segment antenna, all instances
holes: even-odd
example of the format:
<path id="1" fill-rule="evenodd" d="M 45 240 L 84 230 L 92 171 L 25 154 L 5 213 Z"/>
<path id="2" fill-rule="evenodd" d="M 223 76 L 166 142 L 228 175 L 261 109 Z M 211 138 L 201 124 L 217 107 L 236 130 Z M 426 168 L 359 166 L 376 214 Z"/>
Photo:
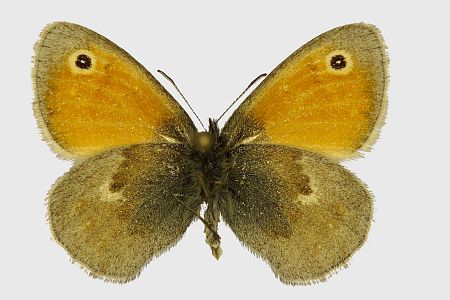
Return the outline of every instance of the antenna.
<path id="1" fill-rule="evenodd" d="M 164 76 L 168 81 L 172 83 L 172 84 L 188 106 L 195 116 L 200 123 L 204 130 L 207 131 L 204 125 L 189 103 L 182 93 L 181 92 L 175 83 L 166 73 L 161 70 L 157 70 L 157 72 L 158 72 Z"/>
<path id="2" fill-rule="evenodd" d="M 236 102 L 248 91 L 251 87 L 252 86 L 258 81 L 262 78 L 268 75 L 265 72 L 254 79 L 240 95 L 234 100 L 231 104 L 220 116 L 217 120 L 217 122 L 223 117 Z"/>

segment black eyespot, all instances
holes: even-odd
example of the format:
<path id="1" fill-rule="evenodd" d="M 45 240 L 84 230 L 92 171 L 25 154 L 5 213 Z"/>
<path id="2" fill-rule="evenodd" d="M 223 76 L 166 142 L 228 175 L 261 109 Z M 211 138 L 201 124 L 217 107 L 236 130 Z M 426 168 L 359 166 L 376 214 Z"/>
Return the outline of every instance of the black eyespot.
<path id="1" fill-rule="evenodd" d="M 88 56 L 84 54 L 79 54 L 75 63 L 76 66 L 81 69 L 89 69 L 91 66 L 91 58 Z"/>
<path id="2" fill-rule="evenodd" d="M 333 56 L 330 61 L 330 64 L 332 68 L 338 70 L 346 67 L 347 63 L 344 56 L 339 54 L 334 56 Z"/>

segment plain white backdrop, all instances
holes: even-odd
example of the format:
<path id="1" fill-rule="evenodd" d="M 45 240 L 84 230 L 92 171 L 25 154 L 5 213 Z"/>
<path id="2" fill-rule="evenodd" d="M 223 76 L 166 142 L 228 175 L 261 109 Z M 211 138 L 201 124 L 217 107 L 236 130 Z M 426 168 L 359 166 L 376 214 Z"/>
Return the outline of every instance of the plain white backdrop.
<path id="1" fill-rule="evenodd" d="M 450 207 L 448 150 L 450 101 L 450 23 L 446 1 L 285 1 L 225 2 L 216 5 L 211 1 L 141 1 L 39 1 L 9 1 L 0 6 L 0 64 L 1 180 L 0 299 L 32 298 L 37 299 L 181 299 L 353 299 L 415 298 L 448 299 L 448 290 Z M 224 255 L 216 262 L 204 241 L 203 225 L 195 222 L 178 245 L 149 264 L 138 279 L 125 285 L 106 283 L 85 274 L 51 238 L 46 218 L 45 196 L 52 183 L 70 167 L 71 163 L 57 159 L 40 137 L 32 113 L 31 60 L 35 43 L 42 28 L 48 23 L 59 20 L 79 23 L 107 37 L 125 49 L 152 72 L 176 98 L 180 99 L 171 86 L 154 71 L 162 69 L 173 78 L 204 122 L 210 117 L 218 117 L 257 75 L 271 70 L 292 52 L 318 34 L 344 24 L 363 21 L 377 25 L 385 38 L 390 58 L 389 114 L 379 140 L 365 158 L 344 164 L 368 184 L 376 196 L 374 221 L 368 241 L 352 260 L 349 268 L 341 271 L 326 282 L 312 286 L 285 286 L 276 279 L 268 266 L 245 249 L 226 226 L 219 224 Z"/>

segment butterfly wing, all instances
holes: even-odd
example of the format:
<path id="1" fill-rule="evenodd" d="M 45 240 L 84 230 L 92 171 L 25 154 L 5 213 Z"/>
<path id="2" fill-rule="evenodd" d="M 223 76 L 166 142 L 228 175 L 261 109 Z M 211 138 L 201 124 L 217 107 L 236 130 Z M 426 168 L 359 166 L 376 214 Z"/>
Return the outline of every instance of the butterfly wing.
<path id="1" fill-rule="evenodd" d="M 78 163 L 67 173 L 57 181 L 48 196 L 48 217 L 54 237 L 67 251 L 73 259 L 84 267 L 94 276 L 117 282 L 126 282 L 138 276 L 142 268 L 153 258 L 175 244 L 182 236 L 194 218 L 194 214 L 186 208 L 186 206 L 199 213 L 201 203 L 200 192 L 190 175 L 193 168 L 191 160 L 187 159 L 185 146 L 178 144 L 146 144 L 113 149 Z"/>
<path id="2" fill-rule="evenodd" d="M 365 185 L 350 172 L 331 160 L 313 153 L 290 147 L 275 145 L 239 145 L 231 151 L 230 161 L 225 170 L 227 187 L 220 196 L 219 207 L 224 220 L 244 245 L 257 255 L 265 259 L 271 266 L 274 272 L 283 282 L 291 284 L 306 284 L 324 280 L 339 267 L 344 266 L 350 257 L 366 240 L 372 217 L 372 198 Z"/>
<path id="3" fill-rule="evenodd" d="M 335 159 L 342 159 L 357 156 L 359 150 L 368 150 L 376 139 L 386 112 L 387 61 L 384 43 L 380 34 L 374 26 L 366 24 L 351 24 L 328 31 L 314 39 L 292 54 L 273 71 L 266 78 L 249 96 L 234 113 L 224 127 L 223 133 L 227 138 L 230 147 L 242 143 L 265 143 L 286 145 L 319 153 Z"/>
<path id="4" fill-rule="evenodd" d="M 102 36 L 88 29 L 78 25 L 64 22 L 49 24 L 44 30 L 36 47 L 33 76 L 36 98 L 34 104 L 34 110 L 45 138 L 56 152 L 66 158 L 88 157 L 114 147 L 136 144 L 166 142 L 188 142 L 196 129 L 189 117 L 181 107 L 147 70 L 122 49 Z"/>

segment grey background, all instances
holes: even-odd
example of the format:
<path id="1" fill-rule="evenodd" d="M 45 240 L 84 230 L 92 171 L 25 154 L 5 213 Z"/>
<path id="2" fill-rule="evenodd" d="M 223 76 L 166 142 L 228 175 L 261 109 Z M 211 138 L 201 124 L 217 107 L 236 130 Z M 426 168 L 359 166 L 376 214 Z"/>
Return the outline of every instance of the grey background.
<path id="1" fill-rule="evenodd" d="M 186 298 L 243 299 L 248 297 L 263 299 L 379 299 L 387 297 L 427 298 L 445 298 L 449 264 L 448 228 L 449 200 L 448 186 L 449 72 L 449 19 L 445 1 L 320 1 L 228 2 L 219 5 L 204 1 L 155 2 L 113 1 L 18 1 L 2 3 L 0 18 L 1 25 L 0 68 L 1 187 L 0 298 L 69 299 L 137 299 Z M 32 113 L 31 64 L 32 48 L 41 30 L 48 22 L 66 20 L 84 25 L 104 35 L 121 46 L 145 66 L 180 100 L 174 89 L 155 70 L 161 68 L 174 79 L 203 121 L 220 115 L 232 101 L 257 75 L 271 70 L 299 46 L 326 30 L 349 23 L 362 21 L 376 24 L 384 35 L 391 60 L 388 116 L 381 135 L 372 152 L 364 158 L 344 163 L 367 183 L 376 196 L 375 220 L 367 244 L 352 258 L 350 268 L 341 271 L 326 282 L 308 287 L 290 287 L 280 283 L 267 265 L 244 248 L 225 225 L 220 224 L 224 254 L 220 261 L 215 261 L 204 241 L 203 226 L 199 221 L 193 224 L 178 245 L 148 265 L 137 280 L 125 285 L 112 284 L 90 278 L 79 267 L 72 265 L 66 252 L 51 239 L 46 219 L 45 195 L 52 183 L 70 167 L 71 163 L 57 159 L 40 137 Z"/>

